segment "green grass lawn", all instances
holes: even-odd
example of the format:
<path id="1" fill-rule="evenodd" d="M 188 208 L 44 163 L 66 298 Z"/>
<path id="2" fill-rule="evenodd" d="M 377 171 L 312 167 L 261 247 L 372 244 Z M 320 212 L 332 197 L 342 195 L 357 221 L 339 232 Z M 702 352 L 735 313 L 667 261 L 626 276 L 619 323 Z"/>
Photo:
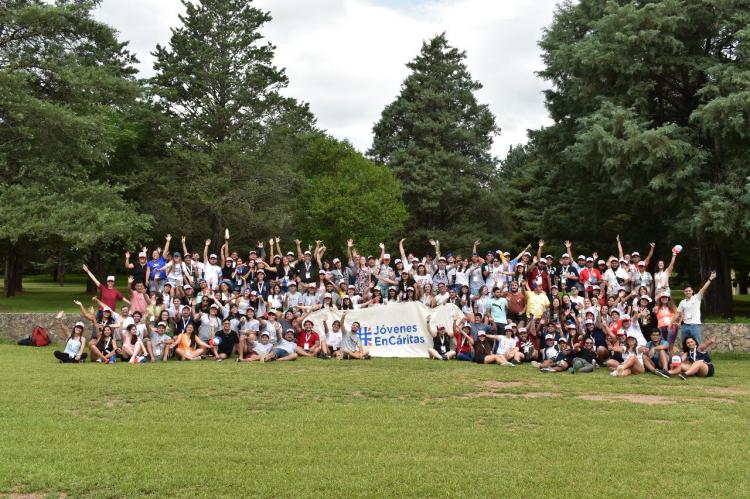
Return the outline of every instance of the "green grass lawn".
<path id="1" fill-rule="evenodd" d="M 680 495 L 720 497 L 749 497 L 750 439 L 750 357 L 716 355 L 717 376 L 711 379 L 667 380 L 650 375 L 616 379 L 601 371 L 578 375 L 541 373 L 526 365 L 514 368 L 412 359 L 376 359 L 365 363 L 305 359 L 292 363 L 248 364 L 203 362 L 174 362 L 139 365 L 60 365 L 52 358 L 52 350 L 0 344 L 3 395 L 0 399 L 0 430 L 4 438 L 0 455 L 0 493 L 122 497 L 143 496 L 374 496 L 554 496 L 673 497 Z"/>
<path id="2" fill-rule="evenodd" d="M 72 274 L 66 276 L 64 286 L 52 282 L 48 275 L 29 276 L 24 279 L 24 291 L 21 295 L 11 298 L 0 297 L 0 312 L 49 312 L 63 310 L 73 313 L 79 309 L 71 302 L 78 299 L 85 304 L 90 302 L 91 296 L 84 293 L 86 280 L 86 276 Z M 732 322 L 750 323 L 750 295 L 735 296 L 734 303 L 735 317 Z M 126 276 L 117 276 L 118 289 L 125 294 L 127 278 Z M 727 322 L 727 320 L 719 317 L 707 316 L 703 322 Z M 682 290 L 675 290 L 673 294 L 676 301 L 683 299 Z M 2 279 L 0 279 L 0 286 L 2 286 Z"/>

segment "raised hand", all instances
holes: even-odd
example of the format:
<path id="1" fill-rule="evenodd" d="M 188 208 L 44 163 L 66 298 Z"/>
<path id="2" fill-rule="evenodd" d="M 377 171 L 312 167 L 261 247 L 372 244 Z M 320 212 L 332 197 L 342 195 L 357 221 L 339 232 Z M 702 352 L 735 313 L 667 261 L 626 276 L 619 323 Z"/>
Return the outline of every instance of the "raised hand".
<path id="1" fill-rule="evenodd" d="M 320 246 L 322 242 L 321 240 L 316 240 L 315 243 L 316 241 L 316 245 Z"/>
<path id="2" fill-rule="evenodd" d="M 88 266 L 85 263 L 84 265 L 83 263 L 82 268 L 85 272 L 88 272 L 89 270 Z"/>
<path id="3" fill-rule="evenodd" d="M 354 242 L 353 241 L 352 239 L 348 239 L 347 242 L 347 247 L 349 248 L 353 247 Z"/>
<path id="4" fill-rule="evenodd" d="M 478 239 L 476 240 L 475 240 L 473 244 L 476 246 L 480 245 L 481 243 L 482 242 Z"/>
<path id="5" fill-rule="evenodd" d="M 436 241 L 433 239 L 429 239 L 429 241 L 430 245 L 435 246 L 436 246 Z"/>
<path id="6" fill-rule="evenodd" d="M 565 242 L 564 240 L 564 245 L 566 248 L 570 248 L 571 244 L 572 243 L 568 240 L 566 240 Z"/>
<path id="7" fill-rule="evenodd" d="M 717 275 L 715 271 L 712 271 L 709 276 L 709 280 L 713 280 L 716 278 L 716 274 Z"/>
<path id="8" fill-rule="evenodd" d="M 264 247 L 264 242 L 262 241 L 258 241 L 257 247 L 262 248 Z"/>
<path id="9" fill-rule="evenodd" d="M 655 242 L 650 242 L 649 244 L 651 248 L 655 248 L 656 245 Z"/>
<path id="10" fill-rule="evenodd" d="M 378 247 L 384 250 L 385 248 L 385 247 L 384 243 L 381 242 L 381 244 L 380 242 L 378 246 L 380 246 Z"/>
<path id="11" fill-rule="evenodd" d="M 275 239 L 276 244 L 278 244 L 280 241 L 282 239 L 278 236 L 276 236 Z"/>
<path id="12" fill-rule="evenodd" d="M 171 234 L 167 234 L 165 238 L 167 242 L 171 241 L 172 237 Z"/>
<path id="13" fill-rule="evenodd" d="M 294 240 L 294 241 L 296 245 L 300 245 L 301 244 L 301 240 L 297 239 Z"/>
<path id="14" fill-rule="evenodd" d="M 78 300 L 73 300 L 73 302 L 75 305 L 82 306 L 82 303 Z"/>
<path id="15" fill-rule="evenodd" d="M 406 239 L 407 238 L 403 238 L 401 239 L 400 239 L 399 243 L 402 244 L 403 244 Z"/>
<path id="16" fill-rule="evenodd" d="M 182 235 L 184 236 L 181 236 L 181 241 L 183 244 L 186 243 L 186 236 Z"/>
<path id="17" fill-rule="evenodd" d="M 130 255 L 131 256 L 129 251 L 126 251 L 125 253 L 125 257 L 126 259 L 130 259 Z"/>
<path id="18" fill-rule="evenodd" d="M 542 239 L 540 239 L 538 244 L 540 248 L 544 246 L 545 245 L 545 241 Z"/>
<path id="19" fill-rule="evenodd" d="M 205 246 L 210 246 L 211 242 L 211 239 L 207 239 L 205 242 Z"/>
<path id="20" fill-rule="evenodd" d="M 597 260 L 599 255 L 598 254 L 597 252 L 593 252 L 592 254 L 592 258 L 595 260 Z"/>

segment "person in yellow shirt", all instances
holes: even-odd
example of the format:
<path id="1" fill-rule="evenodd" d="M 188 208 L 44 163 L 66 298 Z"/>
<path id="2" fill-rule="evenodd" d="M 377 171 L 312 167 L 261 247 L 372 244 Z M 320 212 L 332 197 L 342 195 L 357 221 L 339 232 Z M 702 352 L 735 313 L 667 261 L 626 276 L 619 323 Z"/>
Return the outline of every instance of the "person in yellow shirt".
<path id="1" fill-rule="evenodd" d="M 541 286 L 535 286 L 533 292 L 529 287 L 528 282 L 525 282 L 527 301 L 526 312 L 528 317 L 533 317 L 537 320 L 541 319 L 543 315 L 550 306 L 550 301 Z"/>

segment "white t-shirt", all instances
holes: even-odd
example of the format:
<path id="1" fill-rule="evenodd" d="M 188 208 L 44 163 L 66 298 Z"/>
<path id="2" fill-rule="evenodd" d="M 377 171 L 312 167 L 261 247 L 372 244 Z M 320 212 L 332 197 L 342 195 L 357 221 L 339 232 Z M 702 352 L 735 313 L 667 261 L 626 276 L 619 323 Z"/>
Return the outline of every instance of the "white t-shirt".
<path id="1" fill-rule="evenodd" d="M 442 294 L 437 294 L 435 297 L 435 302 L 436 306 L 439 306 L 445 304 L 448 300 L 450 296 L 448 292 L 446 292 Z"/>
<path id="2" fill-rule="evenodd" d="M 685 324 L 697 325 L 701 324 L 701 311 L 700 309 L 702 297 L 700 293 L 696 293 L 689 299 L 683 299 L 679 304 L 678 309 L 683 315 L 683 319 Z"/>
<path id="3" fill-rule="evenodd" d="M 204 277 L 208 286 L 212 289 L 217 288 L 222 279 L 221 280 L 222 272 L 221 268 L 217 265 L 213 265 L 209 263 L 204 263 Z"/>
<path id="4" fill-rule="evenodd" d="M 516 341 L 513 337 L 501 336 L 498 341 L 498 345 L 497 354 L 504 355 L 516 346 Z"/>
<path id="5" fill-rule="evenodd" d="M 341 345 L 342 337 L 342 331 L 337 332 L 329 331 L 326 337 L 326 341 L 329 347 L 333 349 L 339 349 Z"/>

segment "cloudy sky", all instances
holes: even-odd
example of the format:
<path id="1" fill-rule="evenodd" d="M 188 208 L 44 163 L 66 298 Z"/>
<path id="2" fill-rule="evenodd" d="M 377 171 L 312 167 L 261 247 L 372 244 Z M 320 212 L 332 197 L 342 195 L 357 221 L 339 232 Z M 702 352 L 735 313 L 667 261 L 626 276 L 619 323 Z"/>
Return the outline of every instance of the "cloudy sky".
<path id="1" fill-rule="evenodd" d="M 556 0 L 256 0 L 255 5 L 271 12 L 274 19 L 264 27 L 264 35 L 277 46 L 276 63 L 287 70 L 290 81 L 288 94 L 309 103 L 321 127 L 336 137 L 347 139 L 364 152 L 372 143 L 372 127 L 385 106 L 395 98 L 408 71 L 405 64 L 417 55 L 424 40 L 445 31 L 451 44 L 466 51 L 469 71 L 485 86 L 478 94 L 479 101 L 490 105 L 502 130 L 492 151 L 503 158 L 509 146 L 526 141 L 526 130 L 549 123 L 541 92 L 547 84 L 533 75 L 541 66 L 537 44 L 543 28 L 551 22 Z M 170 27 L 178 25 L 182 6 L 179 0 L 104 0 L 96 12 L 97 17 L 118 30 L 139 58 L 142 77 L 153 74 L 151 52 L 157 43 L 168 44 Z"/>

